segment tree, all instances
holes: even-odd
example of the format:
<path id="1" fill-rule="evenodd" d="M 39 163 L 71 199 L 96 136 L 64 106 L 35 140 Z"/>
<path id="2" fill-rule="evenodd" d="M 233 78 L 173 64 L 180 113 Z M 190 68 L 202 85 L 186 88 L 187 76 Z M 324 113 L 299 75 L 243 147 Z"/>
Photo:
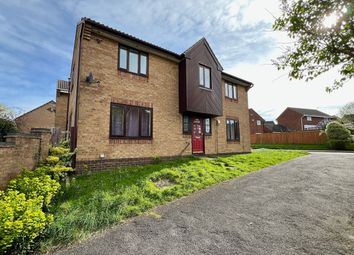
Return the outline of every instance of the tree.
<path id="1" fill-rule="evenodd" d="M 328 71 L 334 68 L 339 68 L 340 79 L 334 81 L 332 85 L 327 86 L 326 90 L 330 92 L 343 86 L 344 83 L 353 78 L 354 72 L 354 0 L 281 0 L 282 15 L 276 19 L 273 25 L 273 29 L 277 31 L 285 31 L 294 42 L 293 47 L 287 47 L 284 53 L 272 62 L 280 69 L 290 68 L 289 75 L 290 79 L 300 79 L 311 80 L 319 75 Z"/>
<path id="2" fill-rule="evenodd" d="M 348 103 L 342 107 L 339 111 L 339 116 L 343 119 L 345 119 L 349 117 L 349 118 L 354 116 L 354 101 L 349 103 Z M 353 121 L 354 123 L 354 118 Z"/>
<path id="3" fill-rule="evenodd" d="M 17 126 L 14 120 L 16 115 L 14 111 L 6 106 L 1 104 L 0 105 L 0 142 L 2 139 L 2 137 L 8 133 L 16 132 L 17 130 Z"/>

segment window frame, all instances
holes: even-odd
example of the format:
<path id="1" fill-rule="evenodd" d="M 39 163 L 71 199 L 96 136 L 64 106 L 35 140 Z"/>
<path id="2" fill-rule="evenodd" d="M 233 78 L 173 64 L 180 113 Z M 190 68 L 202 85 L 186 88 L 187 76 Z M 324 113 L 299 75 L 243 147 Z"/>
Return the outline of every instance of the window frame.
<path id="1" fill-rule="evenodd" d="M 191 134 L 192 132 L 192 120 L 191 116 L 184 114 L 182 116 L 182 133 L 185 134 Z M 184 121 L 185 118 L 188 118 L 188 130 L 185 130 L 184 125 L 185 124 Z"/>
<path id="2" fill-rule="evenodd" d="M 225 97 L 226 98 L 233 100 L 238 100 L 238 86 L 236 84 L 226 81 L 225 80 L 224 87 L 225 85 L 224 89 Z M 233 87 L 232 88 L 232 97 L 230 97 L 228 92 L 229 90 L 229 86 Z M 236 95 L 233 94 L 235 93 Z M 226 92 L 227 90 L 227 94 Z"/>
<path id="3" fill-rule="evenodd" d="M 312 116 L 306 116 L 306 121 L 311 122 L 312 122 Z"/>
<path id="4" fill-rule="evenodd" d="M 256 124 L 257 126 L 261 126 L 262 124 L 261 120 L 256 120 Z"/>
<path id="5" fill-rule="evenodd" d="M 182 133 L 184 134 L 188 134 L 188 135 L 192 134 L 193 118 L 193 117 L 189 115 L 183 114 L 182 117 Z M 207 118 L 203 118 L 202 125 L 203 134 L 207 136 L 211 136 L 212 134 L 212 118 L 210 117 L 205 117 Z M 205 127 L 205 120 L 208 119 L 210 120 L 210 132 L 208 133 L 206 132 Z M 185 130 L 184 125 L 184 118 L 187 117 L 188 119 L 188 130 Z"/>
<path id="6" fill-rule="evenodd" d="M 109 138 L 112 139 L 134 139 L 145 140 L 149 140 L 153 139 L 153 108 L 137 106 L 135 105 L 130 105 L 118 103 L 111 102 L 110 107 Z M 126 136 L 126 108 L 128 108 L 129 107 L 138 109 L 138 114 L 139 118 L 138 123 L 139 135 L 137 136 Z M 113 135 L 112 132 L 112 123 L 113 125 L 112 118 L 112 112 L 113 106 L 120 106 L 124 108 L 123 111 L 124 118 L 123 131 L 123 135 Z M 144 110 L 149 110 L 151 111 L 150 124 L 150 136 L 141 136 L 141 111 Z"/>
<path id="7" fill-rule="evenodd" d="M 226 138 L 227 142 L 240 142 L 241 139 L 240 128 L 239 120 L 234 118 L 227 118 L 225 122 L 226 130 Z M 233 139 L 229 139 L 228 134 L 228 121 L 234 121 L 235 125 L 235 131 L 234 129 L 235 134 L 235 138 Z"/>
<path id="8" fill-rule="evenodd" d="M 144 77 L 148 77 L 149 73 L 149 55 L 147 52 L 141 51 L 131 47 L 119 44 L 118 49 L 118 70 L 136 75 Z M 138 60 L 137 65 L 138 71 L 137 73 L 130 71 L 129 72 L 129 68 L 130 60 L 129 62 L 130 56 L 129 58 L 130 52 L 132 53 L 136 53 L 138 56 Z M 120 61 L 121 49 L 122 49 L 126 50 L 127 54 L 126 53 L 127 58 L 126 63 L 126 68 L 124 68 L 120 67 Z M 146 58 L 146 74 L 141 73 L 141 56 L 145 56 Z"/>
<path id="9" fill-rule="evenodd" d="M 211 68 L 205 65 L 199 63 L 198 68 L 198 79 L 199 87 L 204 89 L 211 90 L 212 90 L 212 85 Z M 209 83 L 210 87 L 206 87 L 205 84 L 205 69 L 208 69 L 209 71 Z M 203 84 L 200 84 L 200 68 L 204 69 L 203 70 Z"/>
<path id="10" fill-rule="evenodd" d="M 204 134 L 208 136 L 212 135 L 212 118 L 208 117 L 206 118 L 204 118 L 203 121 L 203 130 Z M 210 128 L 210 132 L 207 133 L 206 131 L 206 127 L 205 122 L 206 119 L 209 119 Z"/>

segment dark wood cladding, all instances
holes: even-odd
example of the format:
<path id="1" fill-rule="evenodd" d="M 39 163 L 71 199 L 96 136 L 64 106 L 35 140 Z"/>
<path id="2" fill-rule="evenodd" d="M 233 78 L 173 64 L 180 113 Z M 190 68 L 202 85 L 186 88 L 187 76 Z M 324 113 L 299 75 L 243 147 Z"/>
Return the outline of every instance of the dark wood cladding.
<path id="1" fill-rule="evenodd" d="M 179 73 L 180 91 L 180 112 L 186 112 L 196 113 L 214 116 L 221 116 L 223 112 L 222 97 L 221 74 L 222 68 L 209 46 L 206 40 L 203 38 L 185 52 L 185 59 L 180 62 L 179 68 L 180 74 Z M 203 88 L 199 86 L 199 64 L 211 68 L 211 89 Z"/>

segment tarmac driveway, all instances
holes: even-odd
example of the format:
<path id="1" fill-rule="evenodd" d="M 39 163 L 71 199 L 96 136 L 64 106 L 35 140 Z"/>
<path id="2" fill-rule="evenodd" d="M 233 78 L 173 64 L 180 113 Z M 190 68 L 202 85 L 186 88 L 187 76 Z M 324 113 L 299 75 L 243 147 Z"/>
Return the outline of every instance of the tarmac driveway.
<path id="1" fill-rule="evenodd" d="M 354 254 L 354 154 L 342 153 L 315 152 L 310 155 L 258 171 L 237 179 L 217 185 L 155 209 L 152 213 L 133 219 L 126 223 L 115 226 L 80 243 L 58 252 L 58 254 L 200 254 Z"/>

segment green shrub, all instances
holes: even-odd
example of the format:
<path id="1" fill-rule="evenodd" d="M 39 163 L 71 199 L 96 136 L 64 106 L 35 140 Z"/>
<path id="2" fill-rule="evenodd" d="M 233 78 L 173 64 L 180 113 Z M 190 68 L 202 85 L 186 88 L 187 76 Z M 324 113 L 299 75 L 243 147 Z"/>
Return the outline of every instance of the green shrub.
<path id="1" fill-rule="evenodd" d="M 39 197 L 43 197 L 43 206 L 46 211 L 49 207 L 51 202 L 56 193 L 58 192 L 60 185 L 57 181 L 52 179 L 49 175 L 41 173 L 39 174 L 36 170 L 32 171 L 27 170 L 22 172 L 19 176 L 9 182 L 8 187 L 8 191 L 18 191 L 21 193 L 25 194 L 27 199 L 33 199 Z"/>
<path id="2" fill-rule="evenodd" d="M 47 157 L 44 164 L 32 171 L 25 170 L 15 178 L 9 182 L 6 192 L 0 191 L 0 253 L 4 253 L 8 252 L 15 253 L 22 253 L 29 252 L 32 247 L 35 239 L 41 235 L 48 224 L 53 221 L 53 216 L 48 213 L 53 202 L 55 195 L 59 192 L 60 186 L 59 180 L 65 178 L 67 172 L 74 170 L 70 167 L 72 154 L 68 148 L 60 147 L 54 147 L 50 149 L 50 156 Z"/>
<path id="3" fill-rule="evenodd" d="M 50 150 L 49 154 L 52 156 L 58 157 L 59 159 L 58 163 L 61 165 L 69 167 L 71 167 L 72 158 L 76 151 L 72 152 L 70 152 L 70 149 L 62 146 L 57 146 L 59 147 L 52 147 Z M 52 162 L 55 164 L 57 163 Z"/>
<path id="4" fill-rule="evenodd" d="M 55 156 L 48 156 L 46 159 L 46 163 L 50 165 L 56 165 L 59 161 L 60 160 L 59 157 Z"/>
<path id="5" fill-rule="evenodd" d="M 5 253 L 15 249 L 23 252 L 31 248 L 34 239 L 38 237 L 49 223 L 53 221 L 53 216 L 49 214 L 47 215 L 42 211 L 43 197 L 39 196 L 35 198 L 29 199 L 26 198 L 25 194 L 11 190 L 5 193 L 0 191 L 0 253 Z"/>
<path id="6" fill-rule="evenodd" d="M 59 147 L 54 147 L 50 148 L 50 150 L 49 154 L 53 156 L 57 156 L 59 157 L 65 154 L 70 153 L 70 149 L 68 148 L 64 148 L 66 147 L 57 146 Z"/>
<path id="7" fill-rule="evenodd" d="M 325 132 L 326 132 L 328 139 L 329 144 L 331 148 L 336 149 L 345 149 L 347 144 L 350 143 L 351 136 L 350 131 L 346 128 L 340 123 L 336 121 L 334 121 L 327 124 Z"/>

